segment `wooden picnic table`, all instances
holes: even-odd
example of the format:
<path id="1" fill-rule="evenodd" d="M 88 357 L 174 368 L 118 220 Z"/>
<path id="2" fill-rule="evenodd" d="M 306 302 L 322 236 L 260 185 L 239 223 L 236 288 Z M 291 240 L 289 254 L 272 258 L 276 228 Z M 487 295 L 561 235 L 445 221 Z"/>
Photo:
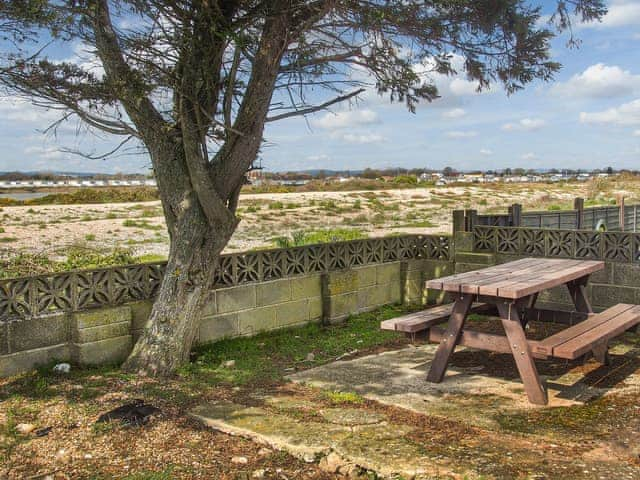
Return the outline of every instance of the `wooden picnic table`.
<path id="1" fill-rule="evenodd" d="M 446 329 L 431 328 L 431 340 L 439 340 L 439 345 L 427 378 L 430 382 L 442 382 L 451 355 L 458 344 L 497 352 L 512 353 L 526 392 L 530 401 L 536 404 L 546 404 L 548 400 L 547 391 L 540 379 L 533 357 L 546 358 L 550 356 L 562 355 L 564 350 L 564 358 L 572 358 L 587 351 L 593 351 L 600 361 L 605 362 L 608 341 L 614 333 L 621 334 L 627 328 L 640 322 L 640 307 L 629 305 L 620 305 L 607 315 L 595 316 L 586 294 L 586 286 L 590 275 L 604 268 L 604 262 L 567 259 L 527 258 L 482 269 L 427 281 L 427 288 L 447 291 L 455 295 L 455 300 Z M 542 341 L 527 340 L 524 329 L 528 318 L 571 315 L 567 313 L 539 310 L 534 307 L 540 292 L 566 284 L 577 312 L 573 317 L 584 321 L 578 329 L 562 336 L 562 332 Z M 463 329 L 467 316 L 472 309 L 473 301 L 495 306 L 507 337 Z M 616 323 L 612 326 L 610 320 L 616 318 Z M 606 323 L 606 332 L 601 331 Z"/>

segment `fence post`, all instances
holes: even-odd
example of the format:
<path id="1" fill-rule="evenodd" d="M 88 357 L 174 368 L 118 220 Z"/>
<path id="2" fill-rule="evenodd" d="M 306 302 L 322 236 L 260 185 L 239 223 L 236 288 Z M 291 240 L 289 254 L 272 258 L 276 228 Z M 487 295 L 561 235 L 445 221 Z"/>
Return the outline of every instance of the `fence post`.
<path id="1" fill-rule="evenodd" d="M 625 199 L 623 195 L 619 195 L 618 198 L 619 220 L 619 227 L 621 232 L 625 232 Z"/>
<path id="2" fill-rule="evenodd" d="M 466 231 L 466 218 L 464 210 L 453 210 L 453 236 L 458 232 L 462 232 Z"/>
<path id="3" fill-rule="evenodd" d="M 464 231 L 471 232 L 472 232 L 474 227 L 477 225 L 477 218 L 478 214 L 477 210 L 473 209 L 467 209 L 469 210 L 465 210 L 466 222 L 466 230 Z"/>
<path id="4" fill-rule="evenodd" d="M 638 222 L 637 211 L 637 204 L 634 204 L 633 209 L 633 232 L 636 233 L 637 231 Z"/>
<path id="5" fill-rule="evenodd" d="M 516 227 L 522 227 L 522 204 L 512 204 L 508 209 L 509 216 L 511 221 L 511 226 Z"/>
<path id="6" fill-rule="evenodd" d="M 584 199 L 577 196 L 574 200 L 574 209 L 576 212 L 576 230 L 580 230 L 584 228 Z"/>

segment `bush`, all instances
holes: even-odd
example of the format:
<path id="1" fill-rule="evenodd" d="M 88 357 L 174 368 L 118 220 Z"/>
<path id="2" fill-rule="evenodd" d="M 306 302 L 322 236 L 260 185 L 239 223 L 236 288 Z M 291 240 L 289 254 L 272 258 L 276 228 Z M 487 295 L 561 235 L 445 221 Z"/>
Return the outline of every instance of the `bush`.
<path id="1" fill-rule="evenodd" d="M 353 229 L 338 228 L 308 232 L 302 231 L 293 231 L 290 237 L 283 236 L 274 239 L 274 244 L 279 248 L 288 248 L 297 246 L 308 245 L 323 243 L 330 243 L 342 241 L 346 241 L 366 238 L 367 236 L 364 232 L 358 229 Z"/>

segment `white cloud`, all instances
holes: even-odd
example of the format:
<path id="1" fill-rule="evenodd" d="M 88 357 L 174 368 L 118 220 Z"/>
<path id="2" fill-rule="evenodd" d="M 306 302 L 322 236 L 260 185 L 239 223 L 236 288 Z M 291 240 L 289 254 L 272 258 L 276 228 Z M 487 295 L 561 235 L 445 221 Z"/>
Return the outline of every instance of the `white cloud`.
<path id="1" fill-rule="evenodd" d="M 640 128 L 639 130 L 635 130 L 633 133 L 633 136 L 638 137 L 640 137 Z"/>
<path id="2" fill-rule="evenodd" d="M 617 0 L 608 5 L 608 11 L 601 23 L 594 23 L 593 26 L 600 27 L 620 27 L 625 26 L 640 25 L 640 3 L 636 0 Z"/>
<path id="3" fill-rule="evenodd" d="M 538 130 L 542 128 L 546 125 L 545 121 L 541 119 L 531 118 L 524 118 L 515 123 L 507 123 L 502 126 L 502 130 L 507 131 L 534 131 Z"/>
<path id="4" fill-rule="evenodd" d="M 454 95 L 462 96 L 467 95 L 473 95 L 478 93 L 478 83 L 460 78 L 455 78 L 450 82 L 449 87 L 451 91 Z"/>
<path id="5" fill-rule="evenodd" d="M 627 126 L 640 125 L 640 98 L 613 108 L 598 112 L 580 112 L 580 123 L 591 124 L 610 124 L 620 126 Z"/>
<path id="6" fill-rule="evenodd" d="M 55 147 L 49 146 L 48 147 L 42 146 L 36 146 L 35 145 L 27 147 L 23 150 L 26 155 L 32 156 L 36 156 L 42 159 L 53 160 L 57 160 L 62 158 L 66 156 L 60 149 Z"/>
<path id="7" fill-rule="evenodd" d="M 442 117 L 453 119 L 462 117 L 466 115 L 466 111 L 464 109 L 460 108 L 454 108 L 443 112 Z"/>
<path id="8" fill-rule="evenodd" d="M 521 159 L 524 160 L 533 160 L 537 158 L 537 155 L 532 152 L 529 152 L 522 155 L 521 154 Z"/>
<path id="9" fill-rule="evenodd" d="M 387 140 L 383 136 L 376 134 L 357 134 L 348 133 L 339 136 L 339 138 L 348 143 L 361 144 L 367 144 L 382 143 Z"/>
<path id="10" fill-rule="evenodd" d="M 493 151 L 489 149 L 480 149 L 480 154 L 484 156 L 491 156 L 493 153 Z"/>
<path id="11" fill-rule="evenodd" d="M 640 75 L 635 75 L 627 70 L 624 70 L 617 66 L 608 66 L 602 63 L 598 63 L 587 68 L 584 72 L 574 75 L 566 82 L 556 84 L 552 89 L 553 93 L 565 96 L 578 97 L 589 97 L 604 98 L 628 95 L 640 90 Z"/>
<path id="12" fill-rule="evenodd" d="M 332 158 L 325 154 L 321 154 L 319 155 L 314 155 L 308 156 L 307 155 L 306 160 L 313 163 L 318 163 L 316 162 L 322 163 L 330 161 L 331 159 Z"/>
<path id="13" fill-rule="evenodd" d="M 446 132 L 446 136 L 450 138 L 469 138 L 477 136 L 477 132 L 475 131 L 448 131 L 450 132 Z"/>
<path id="14" fill-rule="evenodd" d="M 342 111 L 335 113 L 329 112 L 318 119 L 311 122 L 319 128 L 329 130 L 334 130 L 347 128 L 351 128 L 355 126 L 374 124 L 380 122 L 377 113 L 372 110 L 366 109 L 361 110 L 354 110 Z"/>
<path id="15" fill-rule="evenodd" d="M 4 118 L 13 122 L 31 124 L 36 124 L 45 126 L 59 119 L 61 115 L 59 111 L 34 106 L 29 102 L 23 99 L 17 98 L 0 97 L 0 114 Z"/>

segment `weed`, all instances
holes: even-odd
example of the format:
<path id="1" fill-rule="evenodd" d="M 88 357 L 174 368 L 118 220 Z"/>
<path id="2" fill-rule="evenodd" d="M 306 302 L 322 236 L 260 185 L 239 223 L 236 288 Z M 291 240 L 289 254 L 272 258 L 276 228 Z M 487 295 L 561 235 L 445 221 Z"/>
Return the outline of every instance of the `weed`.
<path id="1" fill-rule="evenodd" d="M 321 230 L 308 232 L 302 231 L 294 231 L 290 237 L 277 237 L 274 241 L 277 247 L 284 248 L 313 244 L 353 240 L 366 238 L 366 234 L 362 231 L 358 229 L 347 229 L 337 228 L 333 229 Z"/>
<path id="2" fill-rule="evenodd" d="M 138 228 L 153 230 L 161 230 L 165 228 L 161 225 L 157 225 L 153 224 L 146 220 L 141 220 L 128 219 L 124 220 L 122 225 L 125 227 Z"/>
<path id="3" fill-rule="evenodd" d="M 86 234 L 84 238 L 85 238 L 86 241 L 95 241 L 96 239 L 96 235 L 94 234 Z"/>
<path id="4" fill-rule="evenodd" d="M 327 391 L 323 393 L 329 401 L 334 404 L 359 404 L 364 401 L 363 397 L 355 393 L 351 392 Z"/>

